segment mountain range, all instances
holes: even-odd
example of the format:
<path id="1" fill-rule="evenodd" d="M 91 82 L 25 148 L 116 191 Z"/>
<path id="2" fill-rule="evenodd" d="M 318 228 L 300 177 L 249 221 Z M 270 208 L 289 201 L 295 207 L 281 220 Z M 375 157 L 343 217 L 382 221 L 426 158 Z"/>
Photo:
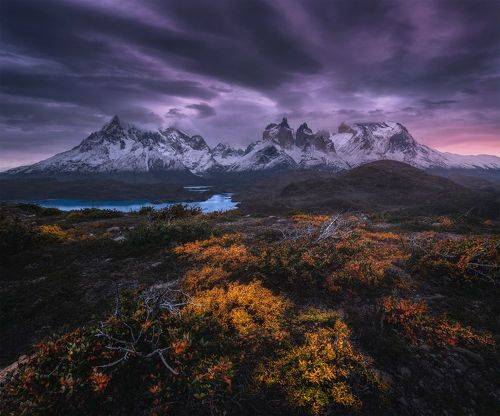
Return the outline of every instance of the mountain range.
<path id="1" fill-rule="evenodd" d="M 377 122 L 348 124 L 342 123 L 335 134 L 324 130 L 314 132 L 305 122 L 296 130 L 292 129 L 285 118 L 279 123 L 270 123 L 264 130 L 261 139 L 251 143 L 245 150 L 221 143 L 211 148 L 200 134 L 192 136 L 179 129 L 172 127 L 151 131 L 142 130 L 132 125 L 124 125 L 116 116 L 100 130 L 91 134 L 76 147 L 34 164 L 15 168 L 5 172 L 9 175 L 73 173 L 79 174 L 129 172 L 184 172 L 200 176 L 220 173 L 292 169 L 309 169 L 338 171 L 352 168 L 368 162 L 379 160 L 392 160 L 404 162 L 419 168 L 500 169 L 500 157 L 488 155 L 467 156 L 441 152 L 417 142 L 403 124 L 392 122 Z"/>

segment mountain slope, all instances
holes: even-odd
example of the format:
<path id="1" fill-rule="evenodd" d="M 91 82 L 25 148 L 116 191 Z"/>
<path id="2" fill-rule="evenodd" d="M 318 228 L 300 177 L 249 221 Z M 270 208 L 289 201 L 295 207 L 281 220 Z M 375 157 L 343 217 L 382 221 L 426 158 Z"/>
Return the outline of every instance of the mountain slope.
<path id="1" fill-rule="evenodd" d="M 350 126 L 343 124 L 339 127 L 339 132 L 331 137 L 340 156 L 351 166 L 356 166 L 367 162 L 386 159 L 404 162 L 420 168 L 473 168 L 500 169 L 500 157 L 486 155 L 468 156 L 440 152 L 417 142 L 402 124 L 391 122 L 382 123 L 357 123 Z"/>
<path id="2" fill-rule="evenodd" d="M 217 167 L 217 163 L 213 157 L 208 146 L 201 136 L 189 136 L 180 130 L 169 128 L 155 132 L 144 132 L 132 126 L 123 126 L 116 116 L 99 131 L 91 134 L 79 145 L 68 151 L 56 155 L 33 165 L 16 168 L 6 172 L 13 174 L 26 174 L 60 172 L 71 173 L 94 173 L 129 172 L 171 171 L 198 173 L 206 172 Z"/>

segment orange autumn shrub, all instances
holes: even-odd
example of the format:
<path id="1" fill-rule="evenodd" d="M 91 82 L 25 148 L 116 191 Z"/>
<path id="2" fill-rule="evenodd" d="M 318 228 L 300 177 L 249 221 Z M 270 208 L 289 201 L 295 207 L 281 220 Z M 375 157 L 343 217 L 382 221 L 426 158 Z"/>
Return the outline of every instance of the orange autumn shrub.
<path id="1" fill-rule="evenodd" d="M 350 414 L 358 412 L 366 406 L 365 402 L 378 397 L 387 387 L 380 380 L 369 359 L 363 355 L 357 352 L 350 340 L 350 331 L 345 323 L 337 318 L 334 323 L 330 326 L 320 328 L 304 333 L 302 343 L 281 351 L 276 360 L 270 361 L 260 366 L 256 374 L 256 381 L 268 388 L 277 390 L 277 396 L 284 394 L 291 406 L 300 409 L 300 414 L 322 415 L 331 414 Z"/>
<path id="2" fill-rule="evenodd" d="M 297 214 L 292 216 L 292 220 L 296 226 L 302 227 L 307 226 L 320 227 L 323 223 L 329 219 L 329 216 L 323 215 L 301 214 Z"/>
<path id="3" fill-rule="evenodd" d="M 337 243 L 335 247 L 339 255 L 339 267 L 332 272 L 326 279 L 326 287 L 332 292 L 337 293 L 346 287 L 352 290 L 372 289 L 376 288 L 385 282 L 388 283 L 388 269 L 392 266 L 395 261 L 399 261 L 408 257 L 404 250 L 401 236 L 393 233 L 383 232 L 376 233 L 368 232 L 363 230 Z"/>
<path id="4" fill-rule="evenodd" d="M 26 363 L 21 365 L 18 372 L 3 389 L 0 405 L 0 414 L 27 414 L 34 415 L 57 414 L 61 411 L 65 414 L 77 414 L 81 412 L 97 414 L 99 403 L 107 389 L 108 382 L 112 379 L 111 375 L 98 371 L 95 367 L 99 361 L 106 353 L 102 344 L 97 340 L 93 339 L 90 332 L 78 329 L 55 340 L 43 342 L 36 345 L 34 353 Z"/>
<path id="5" fill-rule="evenodd" d="M 199 392 L 195 392 L 194 397 L 200 400 L 207 401 L 207 393 L 212 396 L 208 399 L 212 402 L 210 404 L 213 409 L 213 401 L 217 399 L 217 395 L 212 393 L 224 391 L 229 395 L 232 391 L 232 382 L 234 375 L 234 365 L 230 358 L 226 357 L 217 357 L 217 359 L 204 363 L 203 371 L 197 372 L 194 380 Z"/>
<path id="6" fill-rule="evenodd" d="M 395 249 L 401 250 L 402 243 L 404 242 L 404 238 L 399 234 L 388 232 L 372 232 L 365 230 L 359 229 L 354 233 L 353 233 L 346 238 L 336 242 L 335 249 L 343 259 L 349 259 L 355 255 L 364 254 L 375 255 L 377 251 L 385 246 Z"/>
<path id="7" fill-rule="evenodd" d="M 421 336 L 421 332 L 423 331 L 427 323 L 427 305 L 424 301 L 414 302 L 404 299 L 398 300 L 391 297 L 387 297 L 383 299 L 383 315 L 384 322 L 386 322 L 397 327 L 412 343 L 417 343 Z"/>
<path id="8" fill-rule="evenodd" d="M 445 315 L 433 316 L 429 314 L 427 304 L 423 301 L 413 301 L 405 299 L 397 299 L 390 297 L 383 298 L 383 321 L 399 332 L 413 344 L 425 343 L 436 346 L 443 347 L 460 345 L 470 347 L 493 347 L 495 343 L 490 333 L 478 333 L 471 328 L 463 326 L 460 323 L 449 320 Z"/>
<path id="9" fill-rule="evenodd" d="M 484 237 L 480 236 L 438 239 L 434 234 L 423 235 L 417 242 L 411 261 L 411 265 L 414 271 L 422 274 L 427 277 L 446 278 L 453 282 L 479 284 L 495 284 L 499 278 L 500 243 L 497 238 Z"/>
<path id="10" fill-rule="evenodd" d="M 200 268 L 195 268 L 188 270 L 184 276 L 182 284 L 184 289 L 191 293 L 203 290 L 206 290 L 218 285 L 224 285 L 229 281 L 230 273 L 218 266 L 205 265 Z"/>
<path id="11" fill-rule="evenodd" d="M 211 288 L 217 285 L 224 285 L 228 283 L 231 276 L 244 274 L 251 266 L 255 262 L 254 257 L 242 242 L 240 236 L 236 234 L 227 234 L 220 237 L 213 237 L 209 239 L 186 244 L 179 246 L 174 249 L 175 253 L 192 263 L 194 267 L 187 271 L 183 279 L 183 287 L 190 292 L 194 292 Z"/>
<path id="12" fill-rule="evenodd" d="M 197 241 L 179 246 L 174 249 L 175 253 L 190 260 L 194 263 L 202 263 L 209 264 L 215 267 L 221 267 L 230 271 L 243 267 L 251 261 L 251 255 L 246 246 L 242 243 L 240 234 L 226 234 L 221 237 L 213 237 L 209 239 Z"/>
<path id="13" fill-rule="evenodd" d="M 194 316 L 212 318 L 227 332 L 242 340 L 258 343 L 263 340 L 280 341 L 287 335 L 283 325 L 283 319 L 286 311 L 290 304 L 285 298 L 274 294 L 257 282 L 246 284 L 232 283 L 226 288 L 215 288 L 208 291 L 202 292 L 193 298 L 191 303 L 184 309 L 183 313 Z"/>
<path id="14" fill-rule="evenodd" d="M 56 242 L 66 240 L 68 237 L 68 233 L 61 229 L 61 227 L 57 225 L 43 225 L 39 227 L 39 232 L 42 238 L 47 241 L 51 241 Z"/>
<path id="15" fill-rule="evenodd" d="M 95 368 L 94 368 L 89 378 L 90 381 L 95 392 L 103 392 L 108 384 L 111 378 L 110 376 L 99 371 Z"/>

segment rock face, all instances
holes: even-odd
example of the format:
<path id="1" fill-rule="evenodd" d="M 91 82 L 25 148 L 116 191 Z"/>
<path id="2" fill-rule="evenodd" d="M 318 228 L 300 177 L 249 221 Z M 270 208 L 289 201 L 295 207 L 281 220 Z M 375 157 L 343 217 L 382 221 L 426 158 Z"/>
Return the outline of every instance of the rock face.
<path id="1" fill-rule="evenodd" d="M 231 157 L 237 157 L 242 156 L 245 152 L 245 150 L 238 148 L 234 148 L 228 144 L 222 143 L 217 144 L 212 150 L 213 157 L 225 159 Z"/>
<path id="2" fill-rule="evenodd" d="M 312 130 L 308 127 L 307 123 L 302 123 L 297 130 L 296 135 L 296 140 L 295 142 L 297 146 L 302 147 L 311 144 L 315 136 Z"/>
<path id="3" fill-rule="evenodd" d="M 294 144 L 294 132 L 288 124 L 287 118 L 283 118 L 281 123 L 277 124 L 273 123 L 269 124 L 264 131 L 262 136 L 264 140 L 272 141 L 276 143 L 285 148 L 291 148 Z"/>
<path id="4" fill-rule="evenodd" d="M 353 130 L 350 126 L 343 122 L 342 122 L 338 128 L 338 133 L 343 134 L 341 133 L 346 133 L 355 134 L 355 130 Z"/>
<path id="5" fill-rule="evenodd" d="M 200 134 L 192 136 L 174 127 L 151 131 L 144 131 L 130 125 L 124 125 L 116 116 L 100 130 L 91 134 L 74 148 L 32 165 L 19 167 L 6 172 L 7 175 L 26 174 L 74 173 L 83 174 L 91 173 L 173 171 L 203 175 L 219 172 L 234 172 L 276 169 L 319 169 L 338 170 L 347 169 L 375 160 L 392 160 L 404 162 L 419 168 L 465 168 L 500 169 L 500 157 L 486 155 L 466 156 L 440 152 L 417 142 L 402 124 L 391 122 L 341 124 L 336 135 L 324 130 L 315 133 L 306 123 L 302 123 L 295 133 L 285 117 L 279 124 L 271 123 L 265 128 L 261 140 L 251 143 L 244 151 L 221 143 L 211 149 Z"/>

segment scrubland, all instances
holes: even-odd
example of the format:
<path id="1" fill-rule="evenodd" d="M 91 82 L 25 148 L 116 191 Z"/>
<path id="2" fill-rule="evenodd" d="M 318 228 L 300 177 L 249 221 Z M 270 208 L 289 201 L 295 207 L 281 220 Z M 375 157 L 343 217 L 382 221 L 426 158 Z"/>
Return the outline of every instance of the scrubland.
<path id="1" fill-rule="evenodd" d="M 500 235 L 495 221 L 473 218 L 468 215 L 400 217 L 347 212 L 330 215 L 312 215 L 299 212 L 284 216 L 244 215 L 237 211 L 209 214 L 178 206 L 160 212 L 147 209 L 128 214 L 95 210 L 65 213 L 28 205 L 2 207 L 0 217 L 0 369 L 0 411 L 1 415 L 133 415 L 259 415 L 431 415 L 494 415 L 500 404 L 498 375 L 499 307 L 498 299 Z"/>

